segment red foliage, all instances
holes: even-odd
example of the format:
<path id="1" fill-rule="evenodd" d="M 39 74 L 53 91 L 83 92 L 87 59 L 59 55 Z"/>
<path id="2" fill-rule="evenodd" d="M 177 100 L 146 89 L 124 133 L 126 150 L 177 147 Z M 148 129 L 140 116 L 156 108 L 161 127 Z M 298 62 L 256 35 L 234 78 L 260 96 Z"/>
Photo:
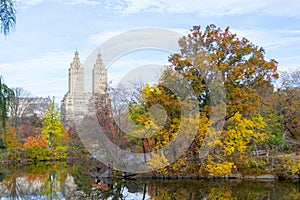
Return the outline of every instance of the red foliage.
<path id="1" fill-rule="evenodd" d="M 28 123 L 23 123 L 25 124 L 22 124 L 19 130 L 19 133 L 22 138 L 26 138 L 30 136 L 34 136 L 40 133 L 40 131 L 41 131 L 39 127 L 35 127 Z"/>

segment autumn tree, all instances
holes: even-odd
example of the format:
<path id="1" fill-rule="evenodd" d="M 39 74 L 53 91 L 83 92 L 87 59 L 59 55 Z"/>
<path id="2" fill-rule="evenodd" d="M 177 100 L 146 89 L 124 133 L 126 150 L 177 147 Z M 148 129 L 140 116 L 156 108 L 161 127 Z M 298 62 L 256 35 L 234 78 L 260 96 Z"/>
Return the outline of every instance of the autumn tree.
<path id="1" fill-rule="evenodd" d="M 117 126 L 114 120 L 113 113 L 114 111 L 111 105 L 110 98 L 107 94 L 98 94 L 96 95 L 95 96 L 95 105 L 97 116 L 98 121 L 101 128 L 109 139 L 117 145 L 120 146 L 119 142 L 121 137 L 121 131 Z M 115 119 L 117 118 L 116 116 Z"/>
<path id="2" fill-rule="evenodd" d="M 136 140 L 136 145 L 142 145 L 143 153 L 150 152 L 154 151 L 155 152 L 166 145 L 176 137 L 180 121 L 180 109 L 179 102 L 175 94 L 170 90 L 162 85 L 155 85 L 151 86 L 146 84 L 141 92 L 141 96 L 136 102 L 132 102 L 129 106 L 129 118 L 136 124 L 130 131 L 131 134 L 127 137 L 131 140 Z"/>
<path id="3" fill-rule="evenodd" d="M 300 104 L 299 100 L 300 96 L 300 71 L 293 71 L 291 72 L 281 72 L 278 89 L 272 96 L 272 99 L 269 99 L 268 104 L 277 114 L 280 121 L 280 127 L 283 140 L 293 146 L 296 145 L 300 145 L 298 141 L 300 137 L 300 113 L 299 109 Z M 274 127 L 274 124 L 269 125 Z"/>
<path id="4" fill-rule="evenodd" d="M 9 126 L 7 132 L 6 143 L 6 147 L 9 148 L 16 148 L 21 146 L 21 144 L 19 138 L 17 137 L 17 133 L 14 127 Z"/>
<path id="5" fill-rule="evenodd" d="M 48 140 L 50 149 L 52 150 L 55 157 L 58 156 L 58 158 L 65 157 L 66 157 L 66 153 L 68 149 L 68 145 L 69 137 L 68 133 L 65 129 L 64 125 L 63 124 L 60 120 L 60 113 L 56 107 L 55 108 L 54 99 L 46 111 L 42 120 L 42 131 L 41 133 L 44 139 Z"/>
<path id="6" fill-rule="evenodd" d="M 30 136 L 25 139 L 25 144 L 24 142 L 23 146 L 26 152 L 29 157 L 30 158 L 34 160 L 48 160 L 50 156 L 50 152 L 48 148 L 49 147 L 48 140 L 44 138 L 40 135 L 36 135 L 38 136 Z"/>
<path id="7" fill-rule="evenodd" d="M 215 150 L 220 149 L 219 156 L 213 156 L 214 162 L 227 162 L 231 157 L 223 153 L 230 149 L 242 153 L 238 149 L 247 147 L 254 142 L 250 138 L 246 139 L 243 135 L 247 135 L 247 132 L 251 131 L 256 134 L 258 133 L 251 124 L 255 123 L 261 127 L 260 131 L 264 130 L 264 120 L 260 118 L 253 119 L 258 116 L 258 109 L 261 104 L 263 95 L 274 91 L 272 81 L 278 79 L 277 66 L 277 62 L 273 59 L 267 61 L 264 56 L 265 50 L 261 47 L 255 45 L 245 38 L 239 39 L 236 34 L 231 33 L 228 27 L 224 30 L 218 28 L 214 25 L 209 25 L 202 31 L 200 26 L 194 26 L 190 33 L 179 40 L 180 53 L 174 54 L 168 59 L 171 63 L 170 67 L 184 76 L 189 82 L 194 91 L 199 104 L 199 111 L 206 114 L 208 118 L 208 123 L 212 123 L 209 116 L 215 113 L 211 113 L 215 105 L 213 102 L 213 90 L 218 89 L 217 81 L 223 85 L 226 95 L 226 110 L 224 130 L 219 136 L 221 138 L 220 143 L 215 145 Z M 236 130 L 237 127 L 230 126 L 231 118 L 240 120 L 240 130 Z M 194 150 L 201 144 L 200 142 L 194 146 Z M 213 130 L 206 134 L 214 135 Z M 236 144 L 237 140 L 244 144 Z"/>
<path id="8" fill-rule="evenodd" d="M 273 93 L 273 88 L 272 81 L 278 78 L 277 67 L 277 62 L 274 60 L 267 61 L 264 56 L 265 52 L 263 48 L 255 45 L 245 38 L 240 39 L 227 28 L 224 31 L 213 25 L 209 25 L 203 32 L 199 26 L 194 26 L 190 33 L 179 40 L 180 52 L 170 56 L 169 61 L 171 64 L 164 73 L 167 74 L 178 73 L 187 80 L 193 90 L 194 94 L 193 98 L 197 100 L 200 116 L 198 124 L 201 124 L 192 146 L 181 161 L 185 162 L 189 161 L 188 157 L 193 156 L 190 161 L 196 163 L 199 168 L 199 159 L 194 159 L 195 153 L 200 155 L 201 151 L 201 146 L 207 134 L 211 138 L 220 138 L 213 144 L 206 144 L 211 146 L 211 152 L 208 156 L 206 168 L 224 168 L 222 175 L 230 173 L 235 164 L 232 156 L 238 157 L 240 155 L 244 154 L 249 146 L 265 141 L 269 137 L 264 133 L 266 124 L 263 118 L 258 112 L 258 108 L 261 104 L 262 97 L 267 93 Z M 149 141 L 154 140 L 154 149 L 158 149 L 169 143 L 176 135 L 176 131 L 180 128 L 180 105 L 175 101 L 178 97 L 159 85 L 154 86 L 145 86 L 140 99 L 132 104 L 130 117 L 136 123 L 142 125 L 149 129 L 158 129 L 150 118 L 148 112 L 153 105 L 158 104 L 162 105 L 167 114 L 167 120 L 164 129 L 159 130 Z M 220 108 L 220 106 L 226 106 L 226 113 L 223 117 L 225 122 L 223 131 L 219 134 L 217 129 L 213 128 L 219 122 L 210 117 L 216 109 Z M 224 87 L 225 102 L 221 102 L 214 98 L 216 93 L 221 93 L 222 87 Z M 151 162 L 157 164 L 156 159 Z M 139 132 L 144 134 L 145 130 Z M 195 170 L 200 171 L 196 166 Z M 181 168 L 178 164 L 176 168 Z M 211 170 L 209 173 L 214 174 Z M 222 115 L 220 119 L 222 122 Z"/>
<path id="9" fill-rule="evenodd" d="M 30 136 L 34 136 L 39 134 L 41 133 L 42 125 L 42 119 L 36 115 L 32 115 L 34 116 L 31 116 L 23 118 L 22 119 L 20 122 L 20 126 L 18 128 L 18 136 L 21 141 L 23 139 Z"/>
<path id="10" fill-rule="evenodd" d="M 259 104 L 261 99 L 260 94 L 269 89 L 273 90 L 271 83 L 272 79 L 278 78 L 277 67 L 277 62 L 273 59 L 266 61 L 264 57 L 265 51 L 262 47 L 257 46 L 253 44 L 246 38 L 239 39 L 236 34 L 230 33 L 228 26 L 224 31 L 214 25 L 209 25 L 203 32 L 199 26 L 194 26 L 190 33 L 179 40 L 180 53 L 174 54 L 169 58 L 172 68 L 188 79 L 196 94 L 198 99 L 200 108 L 210 106 L 211 96 L 211 90 L 208 86 L 215 80 L 216 76 L 221 76 L 226 92 L 226 97 L 227 111 L 226 120 L 234 116 L 238 112 L 245 114 L 251 114 Z M 220 72 L 214 75 L 213 71 Z"/>

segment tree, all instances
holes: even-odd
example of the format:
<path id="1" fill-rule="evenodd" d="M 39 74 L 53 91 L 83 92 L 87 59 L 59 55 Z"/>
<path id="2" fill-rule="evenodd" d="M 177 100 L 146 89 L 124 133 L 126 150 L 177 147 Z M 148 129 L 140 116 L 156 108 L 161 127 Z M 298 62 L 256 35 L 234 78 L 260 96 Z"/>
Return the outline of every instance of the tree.
<path id="1" fill-rule="evenodd" d="M 223 147 L 225 155 L 231 156 L 237 153 L 241 154 L 245 152 L 250 143 L 255 142 L 264 142 L 268 137 L 265 133 L 264 129 L 266 125 L 261 115 L 258 114 L 251 119 L 243 118 L 241 114 L 237 113 L 236 115 L 229 120 L 225 131 L 224 138 L 221 137 L 220 139 L 223 140 L 221 144 Z"/>
<path id="2" fill-rule="evenodd" d="M 15 94 L 14 98 L 12 98 L 9 107 L 9 114 L 11 118 L 12 124 L 12 126 L 16 128 L 20 125 L 20 121 L 22 117 L 24 117 L 28 114 L 29 114 L 31 103 L 32 101 L 33 103 L 34 98 L 30 98 L 30 93 L 24 89 L 20 87 L 15 87 L 17 88 L 12 88 Z"/>
<path id="3" fill-rule="evenodd" d="M 36 135 L 38 136 L 32 136 L 28 137 L 25 139 L 24 148 L 26 150 L 27 154 L 31 159 L 36 160 L 48 160 L 49 158 L 50 153 L 48 147 L 48 140 L 44 138 L 40 135 Z"/>
<path id="4" fill-rule="evenodd" d="M 17 136 L 17 135 L 16 131 L 14 127 L 8 127 L 6 141 L 6 147 L 9 148 L 16 148 L 21 146 L 20 141 Z"/>
<path id="5" fill-rule="evenodd" d="M 169 67 L 184 76 L 188 81 L 194 92 L 197 99 L 201 116 L 201 120 L 206 120 L 205 124 L 209 126 L 206 130 L 205 134 L 200 130 L 198 135 L 191 146 L 191 153 L 199 152 L 204 136 L 213 138 L 217 137 L 220 139 L 211 145 L 211 151 L 208 156 L 207 165 L 214 167 L 224 167 L 227 174 L 233 166 L 234 162 L 231 158 L 231 153 L 235 155 L 242 154 L 257 140 L 256 136 L 261 134 L 265 127 L 264 119 L 258 114 L 259 108 L 262 103 L 262 99 L 265 95 L 273 92 L 274 88 L 271 82 L 278 78 L 277 67 L 277 62 L 273 59 L 267 61 L 264 56 L 265 50 L 261 47 L 255 45 L 245 38 L 239 39 L 236 34 L 230 33 L 228 26 L 224 31 L 214 25 L 209 25 L 202 31 L 200 26 L 194 26 L 190 34 L 179 39 L 180 53 L 174 54 L 169 58 L 170 65 Z M 210 117 L 215 108 L 219 108 L 218 99 L 214 99 L 214 94 L 220 90 L 220 85 L 224 87 L 226 98 L 226 111 L 224 129 L 219 135 L 213 128 L 216 123 Z M 232 123 L 238 124 L 238 126 L 231 126 Z M 257 129 L 253 127 L 256 123 Z"/>
<path id="6" fill-rule="evenodd" d="M 208 85 L 214 83 L 216 78 L 221 78 L 226 91 L 226 100 L 227 110 L 226 120 L 232 117 L 238 112 L 245 114 L 251 114 L 260 103 L 262 94 L 269 90 L 273 91 L 273 87 L 271 81 L 278 78 L 277 67 L 277 62 L 273 59 L 266 61 L 264 57 L 264 49 L 253 44 L 245 38 L 240 39 L 234 34 L 230 32 L 228 26 L 224 31 L 214 25 L 210 25 L 202 32 L 200 26 L 194 26 L 190 33 L 179 40 L 179 45 L 182 52 L 172 55 L 169 59 L 172 68 L 188 79 L 197 96 L 200 109 L 211 105 L 211 90 Z"/>
<path id="7" fill-rule="evenodd" d="M 181 117 L 182 107 L 181 101 L 187 96 L 178 97 L 167 88 L 162 87 L 168 82 L 180 83 L 185 77 L 195 94 L 188 99 L 197 101 L 197 108 L 200 114 L 197 123 L 189 120 L 189 124 L 199 125 L 197 134 L 189 149 L 177 162 L 168 167 L 173 170 L 184 169 L 180 165 L 184 166 L 186 172 L 205 170 L 212 175 L 229 174 L 236 164 L 234 158 L 246 153 L 248 148 L 253 144 L 266 141 L 268 137 L 264 132 L 266 124 L 263 118 L 258 112 L 258 108 L 264 95 L 273 91 L 272 81 L 278 77 L 276 60 L 266 61 L 264 57 L 264 49 L 253 44 L 245 38 L 240 39 L 227 28 L 224 31 L 210 24 L 204 31 L 200 31 L 200 26 L 194 26 L 190 33 L 179 40 L 180 53 L 174 54 L 169 58 L 170 66 L 165 70 L 160 83 L 153 86 L 145 86 L 141 92 L 140 98 L 132 102 L 130 109 L 130 119 L 137 124 L 154 131 L 155 135 L 150 134 L 145 137 L 149 142 L 150 151 L 160 149 L 171 142 L 176 136 L 178 129 L 182 129 Z M 226 103 L 226 110 L 224 130 L 220 131 L 215 128 L 219 122 L 210 115 L 220 115 L 212 112 L 219 109 L 218 100 L 213 98 L 216 93 L 220 93 L 223 85 L 227 102 L 221 102 L 221 106 Z M 162 105 L 167 117 L 160 130 L 155 122 L 155 117 L 159 117 L 158 112 L 151 116 L 150 108 L 157 104 Z M 201 146 L 203 142 L 211 149 L 206 162 L 202 166 L 198 156 L 201 155 Z M 224 169 L 221 174 L 216 173 L 210 169 Z M 147 133 L 147 131 L 136 129 L 133 133 Z M 176 73 L 182 75 L 172 79 Z M 213 139 L 203 141 L 206 136 Z M 153 155 L 158 158 L 164 155 Z M 184 90 L 188 88 L 180 88 Z"/>
<path id="8" fill-rule="evenodd" d="M 49 141 L 49 147 L 53 150 L 58 148 L 67 146 L 67 145 L 69 138 L 68 133 L 65 129 L 63 124 L 60 120 L 60 112 L 55 108 L 54 99 L 46 111 L 42 120 L 42 136 Z"/>
<path id="9" fill-rule="evenodd" d="M 280 81 L 279 79 L 280 85 L 277 91 L 273 95 L 272 101 L 268 104 L 278 113 L 279 117 L 282 136 L 284 141 L 288 142 L 290 144 L 295 144 L 300 145 L 298 141 L 300 137 L 300 113 L 299 109 L 300 103 L 299 99 L 300 97 L 300 71 L 294 71 L 290 72 L 281 72 Z M 273 124 L 270 126 L 274 126 Z"/>
<path id="10" fill-rule="evenodd" d="M 143 152 L 157 150 L 163 147 L 169 143 L 172 139 L 176 137 L 180 121 L 180 107 L 179 102 L 175 94 L 170 90 L 162 85 L 154 85 L 152 86 L 146 85 L 141 92 L 141 97 L 136 100 L 138 101 L 130 103 L 129 109 L 130 113 L 129 118 L 137 125 L 134 129 L 130 130 L 132 135 L 140 138 L 142 142 Z M 130 138 L 131 140 L 134 138 Z"/>
<path id="11" fill-rule="evenodd" d="M 14 2 L 11 0 L 0 0 L 0 32 L 7 36 L 15 26 L 16 22 L 16 15 L 15 17 L 16 11 L 14 6 Z"/>
<path id="12" fill-rule="evenodd" d="M 5 147 L 6 141 L 6 123 L 8 119 L 8 114 L 7 116 L 8 110 L 8 106 L 11 101 L 14 97 L 14 93 L 13 90 L 3 83 L 3 80 L 1 76 L 0 77 L 0 117 L 3 133 L 3 137 L 0 138 L 0 145 L 1 147 Z"/>

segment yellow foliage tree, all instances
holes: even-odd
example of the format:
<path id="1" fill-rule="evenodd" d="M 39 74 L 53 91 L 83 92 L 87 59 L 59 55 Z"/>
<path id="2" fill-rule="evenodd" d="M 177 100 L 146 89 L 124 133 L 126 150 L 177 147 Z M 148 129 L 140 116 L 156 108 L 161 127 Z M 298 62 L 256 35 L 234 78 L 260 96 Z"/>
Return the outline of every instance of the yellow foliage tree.
<path id="1" fill-rule="evenodd" d="M 229 161 L 215 162 L 212 157 L 213 156 L 208 156 L 206 168 L 209 173 L 210 176 L 217 177 L 229 175 L 235 167 L 234 163 Z"/>
<path id="2" fill-rule="evenodd" d="M 6 135 L 6 147 L 9 148 L 14 148 L 21 147 L 21 145 L 17 137 L 16 131 L 14 127 L 8 127 Z"/>
<path id="3" fill-rule="evenodd" d="M 300 172 L 300 157 L 299 155 L 297 159 L 296 159 L 288 157 L 285 159 L 284 166 L 283 166 L 286 170 L 288 174 L 293 176 L 294 175 Z"/>
<path id="4" fill-rule="evenodd" d="M 42 120 L 42 126 L 43 124 L 42 131 L 42 136 L 49 141 L 49 144 L 50 148 L 55 148 L 62 145 L 66 145 L 69 139 L 69 137 L 67 132 L 64 127 L 64 126 L 60 120 L 60 114 L 59 112 L 55 107 L 54 103 L 52 102 L 46 111 L 44 116 Z"/>
<path id="5" fill-rule="evenodd" d="M 259 114 L 255 115 L 252 119 L 243 118 L 241 114 L 240 113 L 236 113 L 228 122 L 227 131 L 224 132 L 223 138 L 219 138 L 224 141 L 223 142 L 219 142 L 220 146 L 222 146 L 224 150 L 225 155 L 229 156 L 234 154 L 235 153 L 240 153 L 240 154 L 244 153 L 249 146 L 249 144 L 253 141 L 258 142 L 256 143 L 267 141 L 265 140 L 269 137 L 265 134 L 264 129 L 266 125 L 266 124 L 263 119 Z"/>
<path id="6" fill-rule="evenodd" d="M 139 98 L 137 103 L 132 103 L 129 108 L 130 112 L 129 119 L 139 126 L 132 130 L 131 136 L 132 135 L 142 139 L 147 138 L 148 144 L 148 150 L 154 151 L 159 149 L 165 146 L 177 136 L 177 131 L 180 124 L 180 109 L 179 102 L 174 94 L 168 89 L 161 85 L 156 85 L 150 86 L 146 84 L 141 93 L 141 98 Z"/>
<path id="7" fill-rule="evenodd" d="M 147 163 L 150 169 L 155 170 L 159 170 L 159 172 L 164 173 L 166 173 L 166 170 L 163 169 L 164 167 L 169 165 L 169 161 L 168 160 L 164 154 L 160 154 L 152 153 L 152 158 L 149 159 Z"/>
<path id="8" fill-rule="evenodd" d="M 68 147 L 69 135 L 60 119 L 60 115 L 59 111 L 55 108 L 54 102 L 52 102 L 46 111 L 43 119 L 42 120 L 42 134 L 43 138 L 48 140 L 49 142 L 49 147 L 51 148 L 53 156 L 58 159 L 62 159 L 67 157 Z"/>
<path id="9" fill-rule="evenodd" d="M 253 115 L 250 119 L 242 116 L 240 113 L 237 113 L 227 121 L 225 129 L 220 136 L 215 145 L 215 146 L 208 157 L 206 163 L 206 170 L 210 176 L 222 176 L 230 174 L 233 171 L 231 170 L 236 168 L 237 163 L 243 156 L 246 152 L 246 150 L 250 147 L 252 143 L 258 143 L 267 141 L 268 136 L 264 129 L 266 125 L 262 117 L 258 114 Z M 206 133 L 214 135 L 213 131 L 209 131 Z"/>

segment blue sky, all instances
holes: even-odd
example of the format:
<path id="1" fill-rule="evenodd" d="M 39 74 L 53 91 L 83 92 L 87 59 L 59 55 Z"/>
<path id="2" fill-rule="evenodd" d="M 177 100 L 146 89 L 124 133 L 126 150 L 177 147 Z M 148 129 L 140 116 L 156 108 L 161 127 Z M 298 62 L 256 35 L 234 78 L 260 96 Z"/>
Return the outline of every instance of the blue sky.
<path id="1" fill-rule="evenodd" d="M 265 48 L 267 59 L 273 58 L 279 61 L 279 70 L 293 70 L 299 68 L 300 64 L 300 2 L 296 0 L 225 0 L 119 0 L 16 0 L 17 20 L 16 29 L 6 38 L 0 35 L 0 74 L 4 77 L 6 84 L 12 87 L 22 87 L 30 92 L 34 96 L 55 96 L 58 102 L 67 91 L 68 68 L 77 49 L 83 63 L 89 54 L 102 43 L 111 37 L 127 31 L 142 28 L 162 28 L 176 31 L 185 34 L 195 25 L 205 26 L 212 23 L 222 28 L 229 26 L 232 33 L 237 33 L 239 37 L 245 37 L 255 44 Z M 166 64 L 168 54 L 166 52 L 154 54 L 150 52 L 151 58 L 146 57 L 146 52 L 119 59 L 116 63 L 116 68 L 121 67 L 128 69 L 133 66 L 156 62 Z M 109 79 L 113 80 L 115 71 L 109 69 Z"/>

